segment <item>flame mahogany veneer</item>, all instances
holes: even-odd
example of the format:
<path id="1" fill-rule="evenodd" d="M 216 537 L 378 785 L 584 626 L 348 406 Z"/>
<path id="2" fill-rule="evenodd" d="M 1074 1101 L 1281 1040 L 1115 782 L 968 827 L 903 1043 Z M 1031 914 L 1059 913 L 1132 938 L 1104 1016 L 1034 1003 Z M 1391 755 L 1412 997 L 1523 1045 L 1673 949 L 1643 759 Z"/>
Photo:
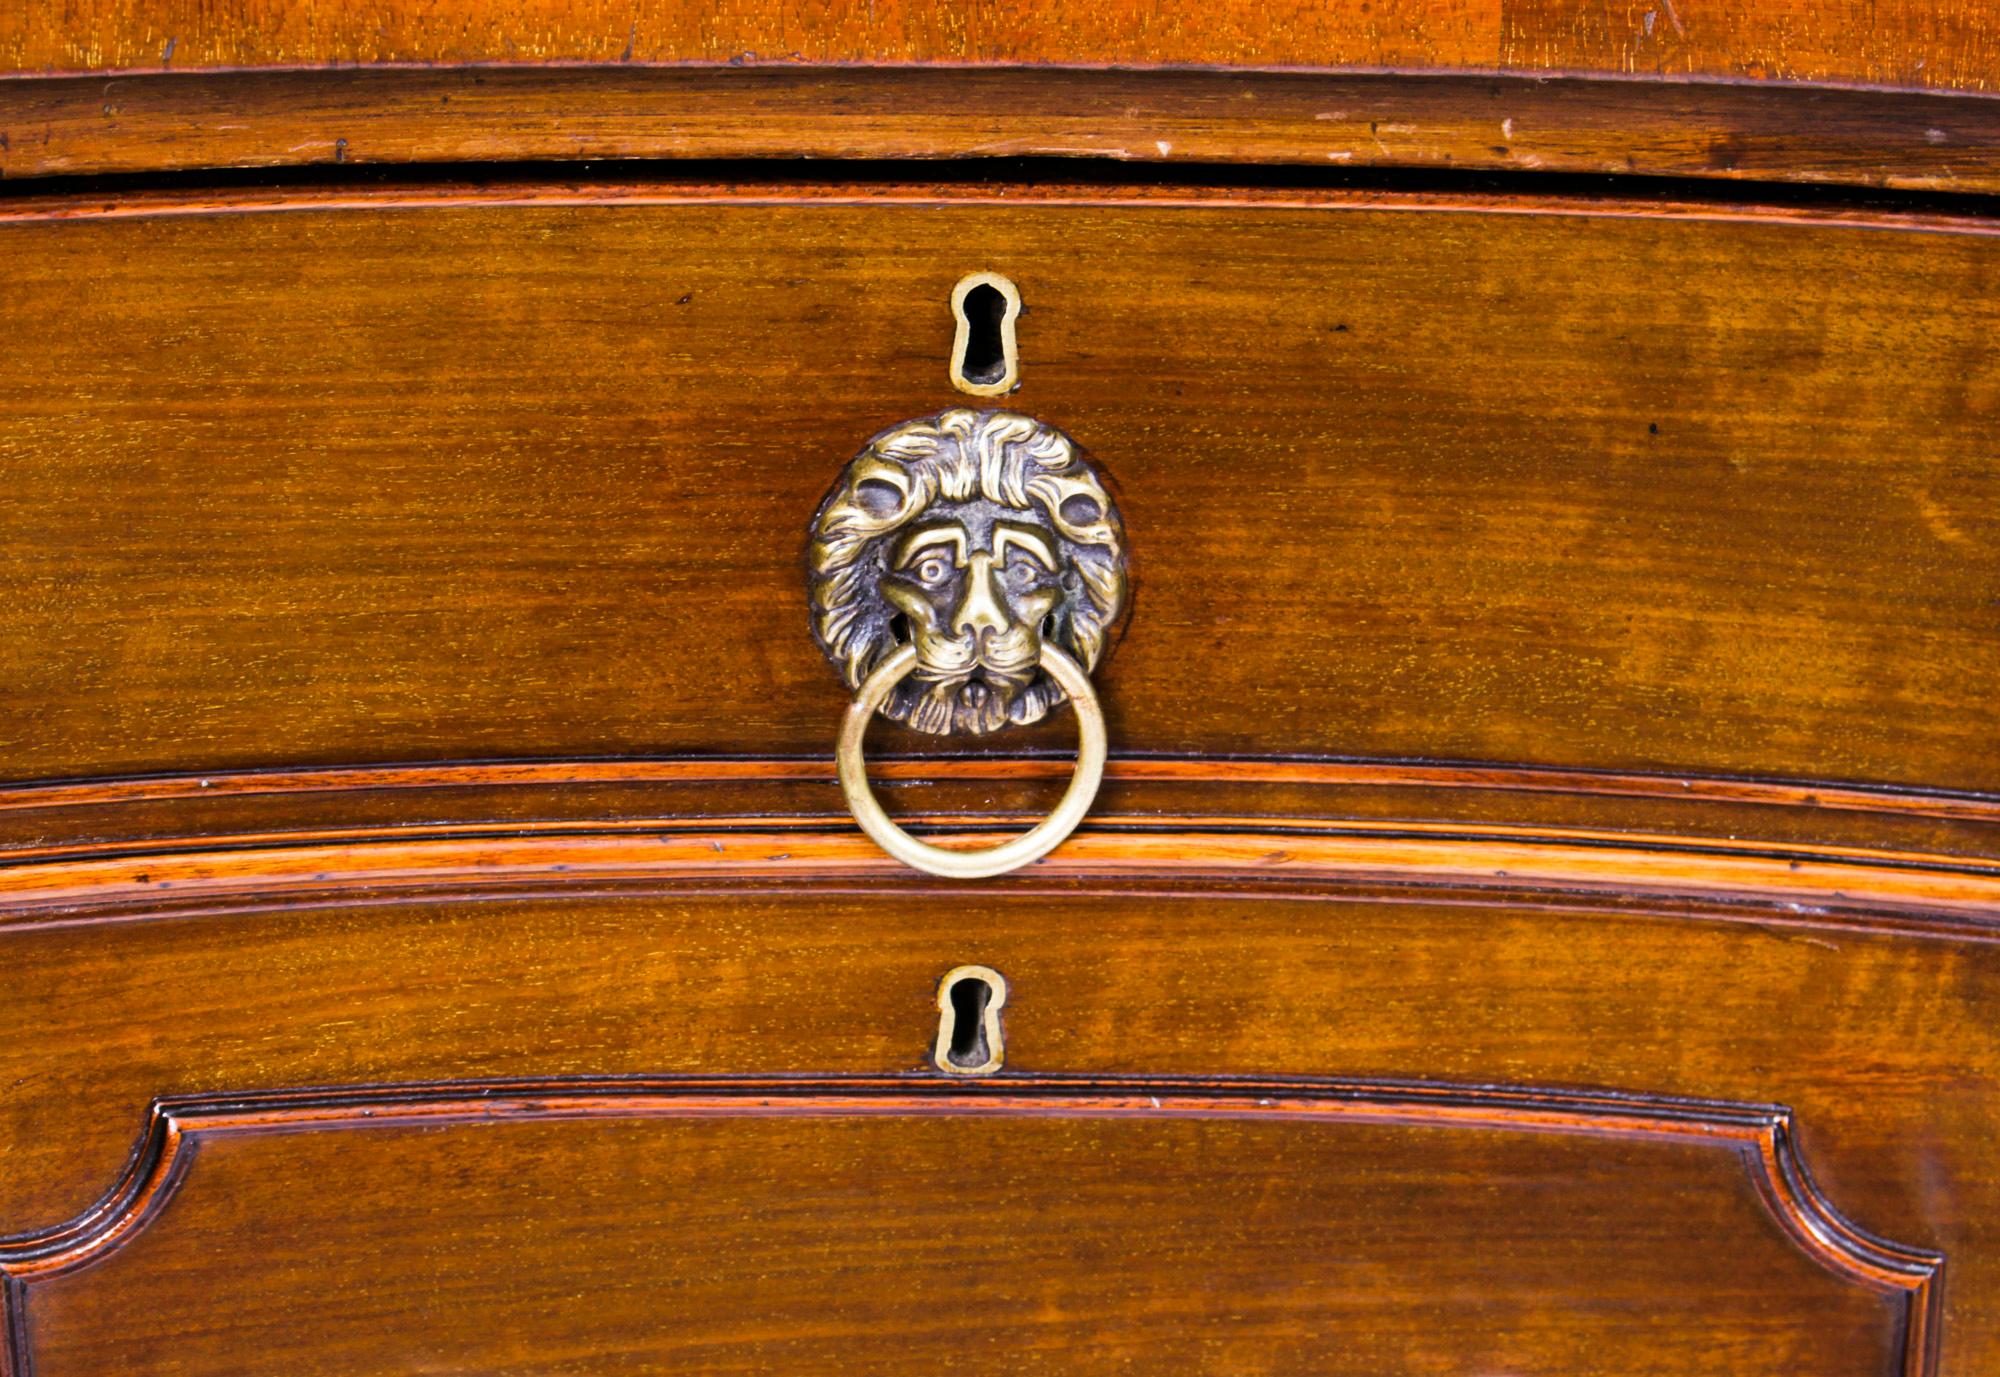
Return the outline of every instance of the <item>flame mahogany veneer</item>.
<path id="1" fill-rule="evenodd" d="M 1117 6 L 426 6 L 406 14 L 146 3 L 21 7 L 0 31 L 0 1375 L 412 1373 L 1555 1373 L 1970 1377 L 2000 1368 L 2000 399 L 1996 15 L 1977 2 L 1864 6 Z M 1003 402 L 1072 434 L 1110 474 L 1132 543 L 1133 615 L 1097 677 L 1114 743 L 1101 798 L 1070 842 L 1015 876 L 955 886 L 897 868 L 846 817 L 830 759 L 845 695 L 808 634 L 801 545 L 819 494 L 867 435 L 949 405 L 950 286 L 983 269 L 1019 284 L 1022 386 Z M 1062 718 L 970 748 L 877 728 L 873 778 L 905 826 L 969 845 L 1027 826 L 1069 775 Z M 939 977 L 972 963 L 1005 976 L 1003 1068 L 977 1080 L 938 1071 Z"/>

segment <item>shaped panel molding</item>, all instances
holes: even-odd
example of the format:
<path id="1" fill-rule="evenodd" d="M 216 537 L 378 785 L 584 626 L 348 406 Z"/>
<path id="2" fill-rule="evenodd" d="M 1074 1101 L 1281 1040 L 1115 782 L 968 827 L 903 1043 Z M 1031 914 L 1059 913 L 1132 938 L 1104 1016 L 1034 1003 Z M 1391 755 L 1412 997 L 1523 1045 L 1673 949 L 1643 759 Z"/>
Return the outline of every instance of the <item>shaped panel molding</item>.
<path id="1" fill-rule="evenodd" d="M 1185 1371 L 1198 1361 L 1257 1371 L 1563 1371 L 1680 1372 L 1930 1374 L 1942 1258 L 1864 1234 L 1819 1197 L 1794 1151 L 1789 1111 L 1763 1106 L 1433 1084 L 1006 1076 L 977 1084 L 909 1078 L 583 1079 L 306 1091 L 160 1100 L 122 1187 L 71 1224 L 2 1248 L 11 1375 L 380 1372 L 422 1363 L 469 1371 L 540 1369 L 589 1354 L 685 1372 L 1018 1370 L 1031 1359 L 1087 1375 L 1132 1363 Z"/>

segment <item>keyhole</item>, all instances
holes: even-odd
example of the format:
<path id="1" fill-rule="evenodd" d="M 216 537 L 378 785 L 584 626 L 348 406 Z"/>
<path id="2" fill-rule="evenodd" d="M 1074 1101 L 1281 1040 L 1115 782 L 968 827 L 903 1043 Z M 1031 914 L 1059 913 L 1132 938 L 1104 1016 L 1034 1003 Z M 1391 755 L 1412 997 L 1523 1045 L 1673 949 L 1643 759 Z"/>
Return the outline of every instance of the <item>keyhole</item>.
<path id="1" fill-rule="evenodd" d="M 1013 283 L 999 274 L 981 273 L 963 278 L 954 289 L 951 302 L 957 323 L 950 372 L 954 386 L 970 394 L 985 396 L 1003 394 L 1018 385 L 1019 369 L 1015 324 L 1021 310 L 1021 298 Z"/>
<path id="2" fill-rule="evenodd" d="M 948 972 L 939 985 L 937 997 L 940 1019 L 933 1061 L 942 1072 L 959 1075 L 984 1075 L 1000 1069 L 1004 1056 L 999 1012 L 1006 1000 L 1006 982 L 996 971 L 980 966 L 964 966 Z"/>
<path id="3" fill-rule="evenodd" d="M 984 1016 L 992 995 L 991 987 L 984 981 L 974 978 L 962 978 L 950 987 L 950 998 L 953 1008 L 953 1026 L 950 1046 L 947 1055 L 953 1064 L 961 1067 L 978 1065 L 987 1060 L 987 1047 L 984 1032 Z"/>
<path id="4" fill-rule="evenodd" d="M 967 337 L 960 369 L 968 381 L 980 384 L 996 383 L 1005 373 L 1005 353 L 1002 341 L 1002 327 L 1008 303 L 998 289 L 983 281 L 967 292 L 961 309 L 967 323 Z"/>

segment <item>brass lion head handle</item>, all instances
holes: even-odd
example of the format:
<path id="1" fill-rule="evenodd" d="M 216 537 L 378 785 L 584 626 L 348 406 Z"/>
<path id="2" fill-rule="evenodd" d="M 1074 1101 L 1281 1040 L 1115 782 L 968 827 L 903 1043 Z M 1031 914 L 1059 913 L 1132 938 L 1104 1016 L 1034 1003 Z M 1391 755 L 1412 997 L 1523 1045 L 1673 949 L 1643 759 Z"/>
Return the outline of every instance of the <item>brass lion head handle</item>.
<path id="1" fill-rule="evenodd" d="M 881 431 L 850 462 L 816 513 L 808 555 L 814 634 L 855 695 L 837 753 L 847 797 L 863 827 L 890 853 L 923 870 L 962 876 L 995 874 L 1036 859 L 1063 839 L 1088 808 L 1104 763 L 1103 722 L 1087 677 L 1102 657 L 1126 601 L 1126 554 L 1121 517 L 1095 469 L 1063 433 L 1023 415 L 957 408 Z M 888 820 L 868 789 L 859 746 L 869 718 L 877 711 L 922 732 L 977 736 L 1035 722 L 1071 698 L 1077 705 L 1081 742 L 1077 775 L 1057 812 L 1032 832 L 992 852 L 955 852 L 918 843 Z"/>

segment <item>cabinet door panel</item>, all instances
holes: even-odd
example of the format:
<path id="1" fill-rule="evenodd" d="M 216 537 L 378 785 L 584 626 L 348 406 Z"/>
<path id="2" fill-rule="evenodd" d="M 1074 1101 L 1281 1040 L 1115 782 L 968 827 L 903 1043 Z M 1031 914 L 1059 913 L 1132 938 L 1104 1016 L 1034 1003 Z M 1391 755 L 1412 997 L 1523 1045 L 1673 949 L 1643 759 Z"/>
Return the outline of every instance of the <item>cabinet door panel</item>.
<path id="1" fill-rule="evenodd" d="M 805 1083 L 499 1086 L 401 1099 L 389 1092 L 184 1106 L 167 1112 L 161 1158 L 123 1220 L 26 1279 L 25 1343 L 37 1375 L 647 1371 L 702 1373 L 1378 1373 L 1871 1374 L 1914 1372 L 1929 1273 L 1855 1243 L 1800 1245 L 1846 1227 L 1790 1193 L 1788 1151 L 1774 1122 L 1751 1109 L 1446 1091 L 1250 1089 L 1224 1082 L 948 1087 L 830 1080 Z"/>

